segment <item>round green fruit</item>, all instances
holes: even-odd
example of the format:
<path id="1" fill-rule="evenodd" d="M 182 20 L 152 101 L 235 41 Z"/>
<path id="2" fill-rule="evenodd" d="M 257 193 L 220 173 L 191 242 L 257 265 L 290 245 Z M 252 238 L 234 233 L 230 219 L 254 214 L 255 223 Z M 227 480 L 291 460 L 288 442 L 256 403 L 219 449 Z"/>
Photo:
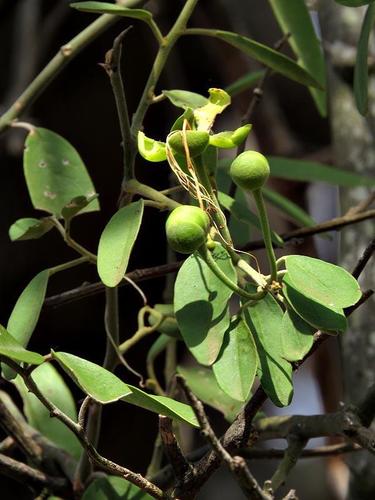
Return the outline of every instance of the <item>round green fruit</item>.
<path id="1" fill-rule="evenodd" d="M 190 155 L 193 158 L 200 155 L 204 152 L 207 147 L 209 143 L 209 136 L 208 132 L 204 131 L 191 130 L 187 130 L 185 133 Z M 168 137 L 168 143 L 172 150 L 176 153 L 185 155 L 185 151 L 183 139 L 183 132 L 179 130 L 171 133 Z"/>
<path id="2" fill-rule="evenodd" d="M 246 190 L 252 191 L 260 189 L 266 182 L 270 173 L 270 168 L 267 160 L 261 153 L 254 151 L 245 151 L 236 158 L 233 161 L 230 168 L 230 175 L 234 182 L 240 187 Z"/>
<path id="3" fill-rule="evenodd" d="M 192 253 L 204 244 L 206 241 L 210 223 L 208 215 L 202 209 L 198 207 L 187 205 L 183 205 L 173 210 L 169 216 L 166 223 L 166 233 L 168 242 L 172 249 L 183 254 L 188 254 Z"/>

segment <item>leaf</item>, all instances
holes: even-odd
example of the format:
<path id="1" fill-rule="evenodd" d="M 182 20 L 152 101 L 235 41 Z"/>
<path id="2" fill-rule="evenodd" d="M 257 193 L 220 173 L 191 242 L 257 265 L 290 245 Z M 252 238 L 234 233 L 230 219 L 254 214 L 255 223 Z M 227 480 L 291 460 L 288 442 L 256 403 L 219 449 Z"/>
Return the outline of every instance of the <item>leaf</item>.
<path id="1" fill-rule="evenodd" d="M 186 119 L 193 130 L 195 130 L 194 115 L 193 109 L 187 107 L 183 114 L 179 116 L 173 124 L 170 131 L 171 132 L 178 130 L 182 130 L 183 128 L 184 120 Z"/>
<path id="2" fill-rule="evenodd" d="M 33 239 L 37 239 L 41 237 L 49 231 L 53 226 L 52 221 L 48 218 L 37 219 L 33 218 L 21 218 L 12 224 L 9 229 L 9 236 L 11 241 L 17 241 Z"/>
<path id="3" fill-rule="evenodd" d="M 4 356 L 16 361 L 24 362 L 28 364 L 35 365 L 39 365 L 44 362 L 44 358 L 40 354 L 30 351 L 26 350 L 20 343 L 16 341 L 10 333 L 0 324 L 0 355 Z M 8 367 L 3 365 L 3 369 Z"/>
<path id="4" fill-rule="evenodd" d="M 174 305 L 176 318 L 183 338 L 188 348 L 198 362 L 204 365 L 210 365 L 215 361 L 220 351 L 224 335 L 230 323 L 228 302 L 233 293 L 209 268 L 199 254 L 195 253 L 187 258 L 178 273 L 174 291 Z M 223 247 L 219 245 L 214 249 L 212 255 L 220 269 L 233 281 L 237 281 L 237 276 L 229 255 Z"/>
<path id="5" fill-rule="evenodd" d="M 141 156 L 145 159 L 151 162 L 161 162 L 166 160 L 166 147 L 165 143 L 146 137 L 142 131 L 138 131 L 138 150 Z"/>
<path id="6" fill-rule="evenodd" d="M 132 392 L 126 396 L 122 398 L 122 401 L 135 405 L 155 413 L 167 416 L 178 421 L 186 423 L 199 428 L 193 409 L 188 405 L 164 396 L 158 396 L 147 393 L 136 387 L 128 385 Z"/>
<path id="7" fill-rule="evenodd" d="M 34 208 L 46 211 L 59 217 L 64 206 L 77 196 L 84 196 L 91 197 L 96 191 L 83 162 L 75 148 L 61 136 L 49 130 L 42 128 L 35 128 L 26 138 L 24 154 L 24 172 L 28 189 Z M 99 202 L 95 199 L 91 204 L 84 208 L 82 212 L 90 212 L 99 210 Z"/>
<path id="8" fill-rule="evenodd" d="M 197 130 L 210 130 L 215 120 L 217 115 L 222 113 L 231 103 L 231 98 L 224 90 L 216 88 L 211 88 L 208 90 L 209 94 L 208 103 L 194 110 L 194 115 L 197 125 Z"/>
<path id="9" fill-rule="evenodd" d="M 61 214 L 64 219 L 68 221 L 78 214 L 94 200 L 98 198 L 98 194 L 94 194 L 91 196 L 79 196 L 74 198 L 66 205 L 62 209 Z"/>
<path id="10" fill-rule="evenodd" d="M 247 90 L 257 84 L 264 75 L 266 70 L 258 70 L 256 71 L 251 71 L 247 73 L 241 77 L 225 88 L 225 91 L 232 97 L 233 97 Z"/>
<path id="11" fill-rule="evenodd" d="M 375 178 L 372 178 L 331 167 L 315 162 L 277 157 L 267 157 L 269 163 L 272 176 L 296 181 L 313 182 L 325 182 L 334 185 L 352 188 L 358 186 L 375 186 Z"/>
<path id="12" fill-rule="evenodd" d="M 245 322 L 241 319 L 236 318 L 231 324 L 225 335 L 223 344 L 218 358 L 213 365 L 213 372 L 220 387 L 226 394 L 239 401 L 245 402 L 248 398 L 255 378 L 258 364 L 257 350 L 251 333 Z"/>
<path id="13" fill-rule="evenodd" d="M 350 7 L 357 7 L 362 6 L 367 4 L 371 4 L 374 0 L 335 0 L 336 2 L 342 5 Z"/>
<path id="14" fill-rule="evenodd" d="M 83 2 L 73 3 L 69 6 L 80 11 L 92 13 L 106 14 L 110 14 L 119 16 L 132 18 L 148 22 L 152 19 L 152 14 L 148 10 L 128 8 L 113 4 L 105 2 L 93 1 L 85 1 Z"/>
<path id="15" fill-rule="evenodd" d="M 210 136 L 210 145 L 223 149 L 228 149 L 236 147 L 245 141 L 251 129 L 252 125 L 248 124 L 239 128 L 234 131 L 226 131 L 215 134 Z"/>
<path id="16" fill-rule="evenodd" d="M 261 384 L 268 396 L 276 406 L 286 406 L 290 404 L 293 395 L 292 372 L 292 367 L 290 363 L 284 359 L 283 354 L 281 341 L 283 333 L 282 321 L 283 317 L 283 311 L 274 298 L 268 293 L 264 298 L 251 304 L 244 312 L 244 318 L 254 336 L 258 352 L 260 366 L 258 372 Z"/>
<path id="17" fill-rule="evenodd" d="M 209 102 L 207 98 L 197 93 L 189 91 L 183 90 L 162 90 L 162 94 L 175 106 L 186 110 L 190 108 L 193 110 L 200 107 L 205 106 Z"/>
<path id="18" fill-rule="evenodd" d="M 313 75 L 323 89 L 326 84 L 325 63 L 321 44 L 316 35 L 310 14 L 304 0 L 269 0 L 274 13 L 279 24 L 284 34 L 290 33 L 291 37 L 288 40 L 302 67 L 306 69 L 310 75 Z M 327 112 L 326 99 L 326 92 L 315 88 L 310 88 L 311 93 L 322 116 L 326 116 Z"/>
<path id="19" fill-rule="evenodd" d="M 114 287 L 118 285 L 123 278 L 127 268 L 131 252 L 139 231 L 143 215 L 144 203 L 141 199 L 120 209 L 110 220 L 106 226 L 102 234 L 99 242 L 97 266 L 99 275 L 103 283 L 109 287 Z"/>
<path id="20" fill-rule="evenodd" d="M 314 342 L 313 335 L 316 329 L 307 323 L 297 314 L 291 309 L 287 309 L 283 317 L 283 324 L 282 345 L 283 357 L 287 360 L 292 362 L 301 360 L 310 350 Z"/>
<path id="21" fill-rule="evenodd" d="M 307 297 L 294 288 L 293 284 L 289 279 L 288 274 L 286 274 L 283 279 L 283 293 L 288 302 L 298 315 L 317 329 L 328 332 L 336 333 L 345 330 L 347 326 L 347 321 L 342 309 L 336 309 L 332 307 L 328 307 Z"/>
<path id="22" fill-rule="evenodd" d="M 290 58 L 279 52 L 267 46 L 239 34 L 226 31 L 211 29 L 201 29 L 197 30 L 187 30 L 186 33 L 189 34 L 189 32 L 214 37 L 224 41 L 265 65 L 266 66 L 290 79 L 302 84 L 311 87 L 322 88 L 319 82 L 314 78 L 303 68 Z"/>
<path id="23" fill-rule="evenodd" d="M 56 418 L 52 418 L 49 412 L 33 393 L 28 391 L 21 377 L 17 376 L 14 382 L 22 398 L 24 412 L 30 425 L 55 444 L 70 454 L 78 460 L 81 454 L 82 448 L 77 438 L 72 431 Z M 43 395 L 47 397 L 54 404 L 74 421 L 77 421 L 77 413 L 75 403 L 72 395 L 68 387 L 63 379 L 51 363 L 43 363 L 32 372 L 32 378 Z"/>
<path id="24" fill-rule="evenodd" d="M 277 192 L 263 186 L 262 192 L 265 199 L 270 203 L 284 212 L 291 219 L 296 222 L 303 227 L 305 226 L 308 227 L 314 226 L 316 222 L 309 214 L 296 204 L 284 196 Z"/>
<path id="25" fill-rule="evenodd" d="M 363 22 L 357 47 L 357 54 L 354 72 L 354 93 L 357 107 L 359 112 L 364 116 L 367 114 L 368 108 L 368 48 L 370 35 L 375 21 L 375 3 L 368 6 Z"/>
<path id="26" fill-rule="evenodd" d="M 114 402 L 131 393 L 131 389 L 114 374 L 102 367 L 89 361 L 68 353 L 51 351 L 52 356 L 79 387 L 94 400 L 103 404 Z"/>
<path id="27" fill-rule="evenodd" d="M 321 303 L 327 307 L 331 307 L 335 309 L 348 307 L 355 304 L 360 299 L 362 294 L 357 280 L 349 273 L 344 269 L 340 267 L 315 258 L 299 255 L 290 255 L 285 257 L 286 267 L 288 274 L 288 280 L 296 290 L 310 298 Z"/>
<path id="28" fill-rule="evenodd" d="M 259 230 L 261 230 L 261 226 L 260 221 L 257 215 L 253 213 L 245 203 L 241 203 L 238 199 L 236 200 L 224 193 L 218 191 L 218 199 L 220 204 L 227 210 L 236 218 L 241 221 L 251 225 L 255 227 Z M 278 234 L 271 230 L 271 236 L 272 240 L 275 244 L 279 246 L 283 246 L 283 240 Z"/>
<path id="29" fill-rule="evenodd" d="M 81 500 L 147 500 L 153 498 L 135 485 L 120 477 L 114 476 L 98 477 L 92 481 L 84 492 Z"/>
<path id="30" fill-rule="evenodd" d="M 197 365 L 195 366 L 178 366 L 177 371 L 183 376 L 193 393 L 202 401 L 208 405 L 220 411 L 229 422 L 233 422 L 240 411 L 244 403 L 236 400 L 232 398 L 221 389 L 217 382 L 212 370 L 212 369 Z"/>

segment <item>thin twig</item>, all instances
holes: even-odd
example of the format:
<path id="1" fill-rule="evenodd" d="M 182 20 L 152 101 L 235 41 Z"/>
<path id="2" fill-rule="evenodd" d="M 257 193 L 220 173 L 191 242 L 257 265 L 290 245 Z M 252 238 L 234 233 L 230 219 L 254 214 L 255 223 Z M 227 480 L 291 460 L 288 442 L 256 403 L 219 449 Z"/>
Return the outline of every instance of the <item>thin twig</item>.
<path id="1" fill-rule="evenodd" d="M 284 453 L 283 457 L 277 468 L 270 481 L 273 493 L 275 493 L 285 482 L 290 473 L 295 466 L 303 450 L 307 443 L 307 439 L 304 439 L 294 435 L 288 435 L 288 446 Z"/>
<path id="2" fill-rule="evenodd" d="M 356 265 L 353 271 L 352 270 L 352 275 L 357 279 L 358 279 L 368 262 L 373 255 L 375 251 L 375 237 L 369 244 L 366 248 L 364 252 L 359 260 Z"/>
<path id="3" fill-rule="evenodd" d="M 173 469 L 177 482 L 184 477 L 187 471 L 191 466 L 185 458 L 178 443 L 173 430 L 173 422 L 171 418 L 165 416 L 159 415 L 159 431 L 164 450 Z"/>

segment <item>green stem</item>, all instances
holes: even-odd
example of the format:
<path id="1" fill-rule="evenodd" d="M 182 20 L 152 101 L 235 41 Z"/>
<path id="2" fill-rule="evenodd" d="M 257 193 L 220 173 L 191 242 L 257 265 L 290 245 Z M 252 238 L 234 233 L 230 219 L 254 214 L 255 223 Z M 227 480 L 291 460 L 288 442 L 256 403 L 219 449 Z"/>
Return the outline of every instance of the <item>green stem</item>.
<path id="1" fill-rule="evenodd" d="M 172 210 L 180 206 L 180 203 L 167 197 L 155 189 L 147 185 L 141 183 L 135 179 L 131 179 L 127 184 L 126 188 L 126 192 L 141 195 L 141 196 L 156 202 L 160 204 L 160 206 L 166 208 L 164 209 Z"/>
<path id="2" fill-rule="evenodd" d="M 56 273 L 75 267 L 83 263 L 89 262 L 89 258 L 85 256 L 79 258 L 59 265 L 49 268 L 49 275 L 51 276 Z"/>
<path id="3" fill-rule="evenodd" d="M 97 260 L 97 256 L 86 249 L 73 239 L 70 235 L 70 222 L 66 222 L 66 227 L 63 226 L 56 217 L 51 217 L 51 220 L 56 228 L 59 232 L 63 238 L 67 245 L 73 249 L 84 257 L 89 261 L 96 264 Z"/>
<path id="4" fill-rule="evenodd" d="M 253 194 L 258 211 L 266 250 L 269 264 L 271 276 L 271 282 L 276 281 L 277 277 L 277 268 L 276 259 L 272 243 L 271 233 L 267 214 L 265 206 L 261 189 L 253 190 Z"/>

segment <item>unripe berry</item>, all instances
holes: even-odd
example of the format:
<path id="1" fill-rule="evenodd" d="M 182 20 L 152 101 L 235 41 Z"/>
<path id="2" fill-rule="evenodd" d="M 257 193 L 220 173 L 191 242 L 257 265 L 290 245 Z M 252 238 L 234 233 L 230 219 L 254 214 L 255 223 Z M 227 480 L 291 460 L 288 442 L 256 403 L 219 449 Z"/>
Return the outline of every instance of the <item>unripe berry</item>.
<path id="1" fill-rule="evenodd" d="M 191 130 L 187 130 L 185 133 L 190 155 L 193 158 L 203 153 L 207 147 L 209 143 L 209 136 L 208 132 L 204 131 Z M 185 155 L 185 151 L 183 137 L 183 131 L 177 130 L 179 131 L 172 132 L 168 137 L 168 143 L 174 152 Z"/>
<path id="2" fill-rule="evenodd" d="M 260 189 L 265 183 L 269 177 L 270 171 L 269 165 L 267 160 L 261 153 L 254 151 L 245 151 L 236 158 L 233 161 L 230 168 L 230 175 L 235 183 L 236 184 L 246 190 L 252 191 Z"/>
<path id="3" fill-rule="evenodd" d="M 166 223 L 166 233 L 168 242 L 172 249 L 178 252 L 186 254 L 192 253 L 200 247 L 206 242 L 210 222 L 208 216 L 201 208 L 189 205 L 183 205 L 173 210 L 169 216 Z"/>

